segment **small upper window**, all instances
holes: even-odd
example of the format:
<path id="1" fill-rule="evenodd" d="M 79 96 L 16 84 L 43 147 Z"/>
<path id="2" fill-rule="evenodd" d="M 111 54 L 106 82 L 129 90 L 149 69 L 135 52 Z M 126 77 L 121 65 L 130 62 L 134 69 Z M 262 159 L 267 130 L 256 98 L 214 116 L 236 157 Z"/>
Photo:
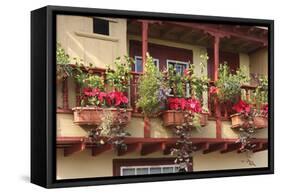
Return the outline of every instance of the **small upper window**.
<path id="1" fill-rule="evenodd" d="M 95 18 L 93 18 L 93 32 L 99 34 L 105 35 L 109 35 L 109 21 L 107 20 Z"/>

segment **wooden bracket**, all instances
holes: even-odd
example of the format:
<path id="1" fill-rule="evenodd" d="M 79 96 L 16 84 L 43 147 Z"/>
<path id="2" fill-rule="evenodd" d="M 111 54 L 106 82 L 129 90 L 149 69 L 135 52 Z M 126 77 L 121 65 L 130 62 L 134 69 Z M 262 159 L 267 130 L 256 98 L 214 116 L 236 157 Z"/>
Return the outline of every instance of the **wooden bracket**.
<path id="1" fill-rule="evenodd" d="M 161 142 L 160 143 L 148 144 L 144 144 L 142 145 L 141 154 L 141 155 L 145 156 L 144 155 L 152 154 L 151 153 L 159 151 L 164 151 L 166 147 L 165 143 Z"/>
<path id="2" fill-rule="evenodd" d="M 104 144 L 106 145 L 95 146 L 97 147 L 92 147 L 92 156 L 96 156 L 103 153 L 104 152 L 108 151 L 113 149 L 113 145 L 111 144 Z"/>
<path id="3" fill-rule="evenodd" d="M 83 151 L 86 147 L 85 143 L 83 140 L 82 142 L 74 144 L 72 146 L 64 148 L 64 156 L 69 156 L 75 153 Z"/>

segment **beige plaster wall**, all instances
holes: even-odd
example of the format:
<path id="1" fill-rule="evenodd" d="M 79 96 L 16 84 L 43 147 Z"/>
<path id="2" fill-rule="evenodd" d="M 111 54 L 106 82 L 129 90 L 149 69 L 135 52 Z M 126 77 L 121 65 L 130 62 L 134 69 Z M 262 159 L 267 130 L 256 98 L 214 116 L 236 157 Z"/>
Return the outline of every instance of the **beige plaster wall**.
<path id="1" fill-rule="evenodd" d="M 165 156 L 159 152 L 146 156 L 142 156 L 138 153 L 134 153 L 128 154 L 124 156 L 118 157 L 113 151 L 109 151 L 102 154 L 97 157 L 92 157 L 89 149 L 83 151 L 79 153 L 76 153 L 70 156 L 66 157 L 63 156 L 63 150 L 58 148 L 57 153 L 57 179 L 83 178 L 96 177 L 100 177 L 113 176 L 113 167 L 112 160 L 119 158 L 143 158 L 172 157 L 170 156 Z M 220 170 L 229 169 L 253 168 L 246 163 L 242 161 L 246 159 L 246 157 L 244 154 L 237 154 L 236 152 L 232 152 L 225 154 L 221 154 L 218 152 L 207 154 L 203 154 L 200 152 L 195 152 L 193 159 L 193 170 L 196 171 Z M 256 165 L 256 167 L 268 167 L 267 155 L 267 151 L 263 151 L 254 154 L 252 158 Z"/>
<path id="2" fill-rule="evenodd" d="M 250 54 L 250 69 L 251 73 L 256 73 L 266 75 L 268 75 L 268 48 L 263 48 L 265 49 L 261 49 L 255 52 Z"/>
<path id="3" fill-rule="evenodd" d="M 222 138 L 237 138 L 239 137 L 239 133 L 238 129 L 231 129 L 231 122 L 229 121 L 223 121 L 222 124 Z M 268 138 L 268 129 L 266 128 L 262 129 L 260 129 L 256 130 L 255 134 L 254 135 L 255 138 Z"/>
<path id="4" fill-rule="evenodd" d="M 109 20 L 109 36 L 101 35 L 93 33 L 93 17 L 74 16 L 58 15 L 57 18 L 57 40 L 71 57 L 78 57 L 84 60 L 86 65 L 89 63 L 91 63 L 98 67 L 105 67 L 105 64 L 112 64 L 112 63 L 116 57 L 125 55 L 127 50 L 127 46 L 126 42 L 127 38 L 127 23 L 126 19 L 119 19 Z"/>

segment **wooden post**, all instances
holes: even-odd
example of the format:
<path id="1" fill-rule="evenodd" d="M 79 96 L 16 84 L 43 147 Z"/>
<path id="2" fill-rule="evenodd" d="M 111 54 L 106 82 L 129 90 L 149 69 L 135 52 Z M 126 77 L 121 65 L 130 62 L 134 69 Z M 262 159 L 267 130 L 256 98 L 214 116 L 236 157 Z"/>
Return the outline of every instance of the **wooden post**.
<path id="1" fill-rule="evenodd" d="M 148 51 L 148 21 L 142 21 L 142 68 L 143 72 L 145 71 L 146 55 L 146 54 Z M 144 117 L 144 136 L 145 138 L 149 138 L 150 136 L 150 121 L 149 117 L 145 116 Z"/>
<path id="2" fill-rule="evenodd" d="M 218 80 L 219 66 L 219 49 L 220 37 L 217 35 L 215 35 L 214 38 L 214 81 L 216 81 Z M 222 125 L 221 118 L 221 108 L 217 97 L 215 97 L 215 106 L 216 124 L 216 138 L 221 138 L 222 131 L 221 130 Z"/>
<path id="3" fill-rule="evenodd" d="M 148 21 L 142 21 L 142 70 L 144 71 L 146 60 L 146 54 L 148 51 Z"/>
<path id="4" fill-rule="evenodd" d="M 220 40 L 219 36 L 216 35 L 214 38 L 214 81 L 217 81 L 218 80 L 218 76 L 219 60 L 219 44 Z"/>
<path id="5" fill-rule="evenodd" d="M 150 135 L 151 131 L 151 127 L 150 118 L 148 116 L 144 116 L 144 138 L 149 138 L 151 134 Z"/>
<path id="6" fill-rule="evenodd" d="M 62 88 L 63 102 L 63 109 L 65 110 L 69 109 L 68 98 L 68 80 L 67 78 L 63 80 L 62 84 Z"/>
<path id="7" fill-rule="evenodd" d="M 78 83 L 77 82 L 75 86 L 76 100 L 76 106 L 81 106 L 80 91 L 80 87 Z"/>

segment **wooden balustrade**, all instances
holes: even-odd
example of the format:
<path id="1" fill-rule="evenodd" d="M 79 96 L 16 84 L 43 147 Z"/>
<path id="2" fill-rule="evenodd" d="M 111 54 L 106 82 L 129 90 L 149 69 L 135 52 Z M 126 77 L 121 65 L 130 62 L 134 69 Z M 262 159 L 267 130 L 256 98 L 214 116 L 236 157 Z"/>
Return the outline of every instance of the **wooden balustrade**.
<path id="1" fill-rule="evenodd" d="M 138 86 L 140 78 L 143 74 L 144 73 L 136 72 L 131 72 L 131 76 L 132 75 L 129 87 L 129 91 L 125 93 L 129 99 L 131 107 L 133 108 L 133 112 L 138 114 L 141 110 L 136 107 L 136 103 L 139 96 L 138 95 Z M 220 107 L 221 115 L 221 119 L 224 120 L 228 120 L 230 115 L 234 113 L 232 109 L 233 103 L 231 102 L 227 102 L 223 103 L 219 103 Z M 215 120 L 216 118 L 216 113 L 215 100 L 208 90 L 208 100 L 209 118 Z M 106 80 L 106 69 L 98 68 L 87 67 L 83 67 L 83 69 L 82 70 L 90 72 L 90 73 L 98 75 L 102 77 L 106 86 Z M 63 99 L 62 97 L 63 103 L 63 107 L 64 109 L 68 109 L 68 94 L 67 96 L 68 90 L 67 81 L 64 81 L 62 85 Z M 256 88 L 255 86 L 247 85 L 243 85 L 241 88 L 247 100 L 250 100 L 252 93 Z M 76 97 L 76 106 L 80 106 L 80 88 L 77 84 L 75 89 Z M 186 95 L 188 88 L 186 87 L 186 83 L 184 83 L 184 91 Z M 214 86 L 214 82 L 210 80 L 209 87 Z M 191 93 L 191 91 L 188 92 Z"/>

